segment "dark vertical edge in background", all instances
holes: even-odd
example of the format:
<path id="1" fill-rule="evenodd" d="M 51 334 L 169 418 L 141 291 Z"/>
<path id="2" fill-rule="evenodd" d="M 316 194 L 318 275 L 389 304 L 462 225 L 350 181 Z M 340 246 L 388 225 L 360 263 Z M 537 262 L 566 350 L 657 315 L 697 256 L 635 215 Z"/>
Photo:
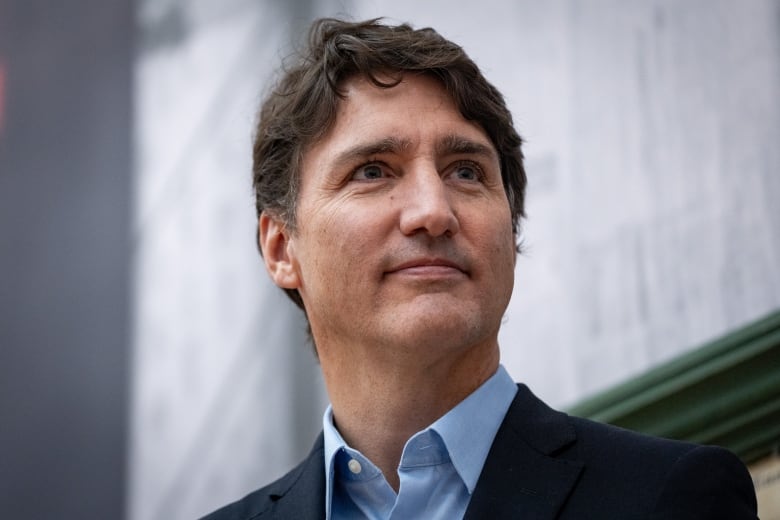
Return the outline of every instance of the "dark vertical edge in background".
<path id="1" fill-rule="evenodd" d="M 0 55 L 5 71 L 5 127 L 0 138 L 0 509 L 4 518 L 47 518 L 116 519 L 125 517 L 126 448 L 128 427 L 130 226 L 133 18 L 132 0 L 79 0 L 71 2 L 28 0 L 0 0 Z"/>

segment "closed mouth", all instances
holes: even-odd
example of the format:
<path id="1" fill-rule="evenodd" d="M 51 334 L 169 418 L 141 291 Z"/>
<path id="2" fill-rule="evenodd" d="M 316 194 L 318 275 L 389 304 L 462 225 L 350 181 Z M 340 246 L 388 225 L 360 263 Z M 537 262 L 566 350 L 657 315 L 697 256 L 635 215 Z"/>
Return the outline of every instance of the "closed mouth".
<path id="1" fill-rule="evenodd" d="M 458 263 L 445 258 L 439 258 L 435 257 L 431 258 L 419 258 L 410 260 L 397 265 L 390 269 L 385 273 L 390 274 L 402 271 L 410 273 L 408 274 L 416 273 L 423 274 L 446 273 L 456 270 L 464 274 L 468 274 L 465 268 Z"/>

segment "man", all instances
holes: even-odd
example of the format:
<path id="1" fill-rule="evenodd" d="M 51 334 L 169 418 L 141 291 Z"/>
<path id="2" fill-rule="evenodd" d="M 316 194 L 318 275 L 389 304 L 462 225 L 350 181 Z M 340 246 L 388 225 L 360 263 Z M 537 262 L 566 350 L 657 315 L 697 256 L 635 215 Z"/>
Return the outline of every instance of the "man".
<path id="1" fill-rule="evenodd" d="M 209 519 L 304 518 L 570 518 L 755 518 L 755 498 L 746 468 L 727 450 L 658 439 L 579 419 L 551 410 L 522 385 L 515 385 L 499 363 L 498 329 L 511 295 L 525 182 L 519 139 L 501 94 L 488 83 L 462 49 L 430 30 L 320 19 L 311 30 L 308 51 L 287 72 L 262 106 L 254 150 L 254 181 L 259 219 L 258 240 L 270 277 L 305 311 L 331 402 L 324 418 L 324 430 L 307 459 L 281 479 L 212 514 Z"/>

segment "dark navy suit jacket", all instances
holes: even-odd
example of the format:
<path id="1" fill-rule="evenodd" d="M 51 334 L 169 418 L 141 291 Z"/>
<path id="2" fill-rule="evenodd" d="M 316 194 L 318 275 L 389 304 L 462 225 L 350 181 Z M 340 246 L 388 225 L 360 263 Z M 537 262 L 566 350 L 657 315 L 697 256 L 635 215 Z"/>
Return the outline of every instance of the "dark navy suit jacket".
<path id="1" fill-rule="evenodd" d="M 755 495 L 749 474 L 739 459 L 725 449 L 657 438 L 567 415 L 553 410 L 533 395 L 525 385 L 518 385 L 519 390 L 496 436 L 465 515 L 465 519 L 654 519 L 663 520 L 713 519 L 736 520 L 757 518 Z M 325 519 L 325 485 L 323 443 L 321 434 L 308 457 L 284 477 L 207 516 L 204 520 Z"/>

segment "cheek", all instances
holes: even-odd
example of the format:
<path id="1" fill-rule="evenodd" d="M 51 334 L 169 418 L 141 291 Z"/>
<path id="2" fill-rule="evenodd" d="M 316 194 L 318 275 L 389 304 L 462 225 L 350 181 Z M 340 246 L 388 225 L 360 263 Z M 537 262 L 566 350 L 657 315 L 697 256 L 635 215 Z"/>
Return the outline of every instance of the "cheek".
<path id="1" fill-rule="evenodd" d="M 511 215 L 507 206 L 499 201 L 489 206 L 483 206 L 481 211 L 477 212 L 479 231 L 482 236 L 484 244 L 487 250 L 499 254 L 505 252 L 506 249 L 514 250 L 514 235 L 512 228 Z"/>
<path id="2" fill-rule="evenodd" d="M 499 227 L 494 227 L 485 230 L 486 234 L 485 251 L 489 251 L 492 258 L 493 269 L 500 278 L 514 278 L 514 270 L 516 262 L 516 249 L 515 236 L 512 230 L 510 215 L 501 214 L 496 216 L 495 222 L 506 222 L 506 224 Z"/>
<path id="3" fill-rule="evenodd" d="M 322 284 L 325 290 L 341 293 L 348 292 L 351 287 L 359 283 L 364 276 L 368 264 L 367 260 L 372 250 L 369 237 L 367 232 L 371 229 L 371 223 L 367 223 L 359 219 L 356 214 L 349 215 L 335 215 L 320 221 L 317 226 L 311 226 L 309 240 L 313 246 L 309 252 L 309 264 L 317 273 L 318 283 Z"/>

